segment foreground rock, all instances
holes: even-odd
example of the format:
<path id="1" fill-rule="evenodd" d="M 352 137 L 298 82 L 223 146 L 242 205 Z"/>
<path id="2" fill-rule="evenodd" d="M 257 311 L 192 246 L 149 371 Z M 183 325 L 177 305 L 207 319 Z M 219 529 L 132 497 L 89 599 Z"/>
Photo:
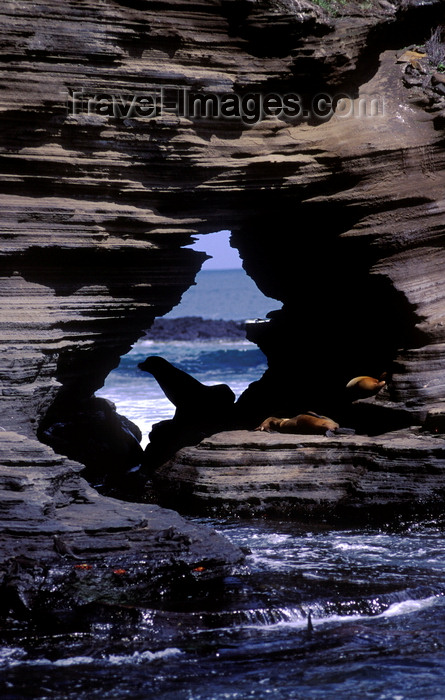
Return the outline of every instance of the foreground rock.
<path id="1" fill-rule="evenodd" d="M 65 614 L 87 604 L 101 603 L 134 605 L 195 587 L 203 581 L 218 578 L 232 571 L 234 565 L 242 561 L 244 555 L 223 537 L 206 527 L 187 522 L 176 513 L 153 505 L 129 503 L 101 496 L 80 477 L 81 466 L 54 453 L 50 448 L 15 433 L 0 431 L 0 525 L 0 612 L 28 617 L 37 615 L 41 612 Z"/>
<path id="2" fill-rule="evenodd" d="M 83 475 L 88 481 L 106 495 L 113 495 L 116 490 L 120 495 L 131 494 L 138 486 L 134 469 L 141 463 L 143 452 L 140 443 L 142 436 L 140 429 L 124 416 L 118 414 L 115 406 L 112 402 L 102 398 L 94 397 L 58 410 L 56 405 L 39 428 L 39 439 L 59 453 L 84 464 L 86 468 Z"/>
<path id="3" fill-rule="evenodd" d="M 442 506 L 445 489 L 445 444 L 444 439 L 423 433 L 417 427 L 374 437 L 360 435 L 327 437 L 323 436 L 268 434 L 250 431 L 228 431 L 213 435 L 194 447 L 182 448 L 174 458 L 157 470 L 155 483 L 163 501 L 184 512 L 219 513 L 236 513 L 246 517 L 273 516 L 302 518 L 313 517 L 327 519 L 346 517 L 351 524 L 371 518 L 393 518 Z"/>

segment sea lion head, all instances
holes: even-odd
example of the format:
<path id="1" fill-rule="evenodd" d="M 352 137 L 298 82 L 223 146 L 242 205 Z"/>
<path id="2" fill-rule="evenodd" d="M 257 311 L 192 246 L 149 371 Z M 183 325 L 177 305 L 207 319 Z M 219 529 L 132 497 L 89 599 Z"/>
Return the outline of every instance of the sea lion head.
<path id="1" fill-rule="evenodd" d="M 143 371 L 151 373 L 156 370 L 168 365 L 167 361 L 163 358 L 159 356 L 149 356 L 142 362 L 138 364 L 138 368 Z"/>

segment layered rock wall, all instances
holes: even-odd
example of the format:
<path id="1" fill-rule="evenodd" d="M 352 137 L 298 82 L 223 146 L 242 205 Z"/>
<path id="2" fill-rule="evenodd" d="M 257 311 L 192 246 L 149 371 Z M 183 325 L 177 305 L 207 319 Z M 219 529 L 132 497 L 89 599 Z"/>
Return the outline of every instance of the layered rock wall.
<path id="1" fill-rule="evenodd" d="M 434 117 L 412 103 L 409 91 L 402 85 L 394 55 L 380 52 L 415 35 L 419 42 L 428 37 L 432 22 L 440 23 L 440 3 L 403 5 L 377 2 L 372 13 L 357 9 L 334 19 L 312 3 L 240 2 L 162 3 L 162 9 L 152 2 L 60 5 L 56 2 L 29 5 L 11 1 L 3 4 L 3 106 L 2 113 L 4 264 L 5 379 L 3 427 L 18 427 L 30 435 L 56 396 L 68 401 L 90 396 L 155 315 L 162 315 L 178 301 L 200 267 L 200 255 L 181 248 L 193 233 L 231 227 L 248 271 L 265 292 L 284 302 L 283 340 L 266 345 L 273 371 L 273 345 L 281 357 L 289 329 L 299 325 L 308 348 L 298 347 L 299 362 L 316 366 L 325 338 L 338 337 L 333 353 L 340 377 L 394 367 L 394 397 L 398 400 L 442 397 L 443 385 L 436 357 L 443 341 L 441 278 L 443 147 Z M 291 124 L 269 117 L 250 127 L 238 119 L 191 120 L 168 110 L 155 118 L 105 116 L 96 108 L 86 115 L 88 96 L 131 96 L 140 91 L 193 89 L 216 94 L 262 90 L 299 93 L 307 102 L 321 89 L 357 96 L 361 83 L 361 94 L 377 95 L 385 114 L 367 118 L 312 120 Z M 83 107 L 68 96 L 74 93 L 84 95 Z M 363 83 L 381 64 L 371 83 Z M 430 369 L 426 370 L 425 360 L 432 351 Z"/>
<path id="2" fill-rule="evenodd" d="M 264 292 L 283 302 L 284 308 L 258 340 L 268 356 L 270 368 L 265 378 L 247 393 L 239 409 L 246 424 L 278 410 L 297 412 L 300 407 L 334 411 L 339 390 L 351 375 L 388 370 L 392 376 L 390 400 L 422 419 L 429 405 L 444 396 L 443 149 L 440 115 L 426 112 L 423 103 L 402 84 L 396 51 L 412 41 L 423 42 L 444 19 L 442 2 L 373 2 L 371 12 L 352 2 L 335 18 L 311 2 L 288 0 L 203 0 L 192 2 L 138 0 L 21 2 L 5 0 L 0 10 L 2 217 L 0 408 L 5 470 L 15 453 L 14 440 L 29 439 L 41 455 L 35 436 L 48 410 L 57 413 L 89 398 L 149 324 L 176 304 L 198 270 L 203 256 L 184 248 L 193 235 L 230 227 L 248 272 Z M 252 125 L 241 119 L 193 119 L 170 107 L 152 117 L 127 113 L 133 94 L 166 90 L 170 98 L 189 90 L 215 94 L 299 93 L 309 107 L 303 120 L 292 122 L 270 116 Z M 358 97 L 376 93 L 385 108 L 372 118 L 338 115 L 324 121 L 313 115 L 311 98 L 322 91 Z M 29 480 L 47 478 L 53 455 L 29 461 Z M 89 97 L 117 96 L 121 107 L 113 117 L 100 110 L 95 99 L 88 114 Z M 4 523 L 16 521 L 14 500 L 4 496 Z M 72 492 L 65 504 L 55 502 L 58 528 L 65 529 L 60 518 L 73 500 Z M 52 503 L 38 506 L 44 520 Z M 99 498 L 87 508 L 108 508 Z M 53 480 L 45 498 L 54 499 Z"/>
<path id="3" fill-rule="evenodd" d="M 170 462 L 166 463 L 156 471 L 156 481 L 161 501 L 187 513 L 204 513 L 208 515 L 238 515 L 245 518 L 259 517 L 294 518 L 304 521 L 308 519 L 332 523 L 342 521 L 351 526 L 366 522 L 374 524 L 407 518 L 424 517 L 426 512 L 431 518 L 442 513 L 445 483 L 445 447 L 442 439 L 410 429 L 390 432 L 384 436 L 340 436 L 267 434 L 247 431 L 229 431 L 216 434 L 204 440 L 198 446 L 182 448 Z"/>

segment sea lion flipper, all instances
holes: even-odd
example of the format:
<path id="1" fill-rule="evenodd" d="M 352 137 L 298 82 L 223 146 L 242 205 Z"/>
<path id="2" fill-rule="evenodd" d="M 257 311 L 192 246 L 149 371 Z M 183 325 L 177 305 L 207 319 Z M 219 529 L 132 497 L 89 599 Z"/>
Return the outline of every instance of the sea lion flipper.
<path id="1" fill-rule="evenodd" d="M 340 428 L 335 429 L 334 433 L 337 435 L 355 435 L 356 432 L 355 429 L 342 427 L 338 427 Z"/>

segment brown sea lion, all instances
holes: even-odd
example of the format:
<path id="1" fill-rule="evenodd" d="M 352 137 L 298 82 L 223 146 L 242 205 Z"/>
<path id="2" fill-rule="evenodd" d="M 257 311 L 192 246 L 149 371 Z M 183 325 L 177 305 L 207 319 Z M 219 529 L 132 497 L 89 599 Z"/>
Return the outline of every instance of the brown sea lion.
<path id="1" fill-rule="evenodd" d="M 270 432 L 275 431 L 284 433 L 303 434 L 323 434 L 321 435 L 331 434 L 340 428 L 339 424 L 327 417 L 309 411 L 309 412 L 298 415 L 292 418 L 282 418 L 270 417 L 265 420 L 254 430 Z"/>
<path id="2" fill-rule="evenodd" d="M 271 416 L 264 420 L 259 426 L 254 429 L 255 431 L 259 431 L 272 432 L 276 431 L 281 432 L 280 428 L 283 423 L 290 419 L 284 419 Z"/>
<path id="3" fill-rule="evenodd" d="M 382 377 L 386 375 L 382 375 L 381 380 L 368 376 L 359 376 L 352 379 L 347 383 L 346 388 L 356 395 L 363 398 L 372 396 L 376 394 L 386 385 L 386 381 Z"/>

